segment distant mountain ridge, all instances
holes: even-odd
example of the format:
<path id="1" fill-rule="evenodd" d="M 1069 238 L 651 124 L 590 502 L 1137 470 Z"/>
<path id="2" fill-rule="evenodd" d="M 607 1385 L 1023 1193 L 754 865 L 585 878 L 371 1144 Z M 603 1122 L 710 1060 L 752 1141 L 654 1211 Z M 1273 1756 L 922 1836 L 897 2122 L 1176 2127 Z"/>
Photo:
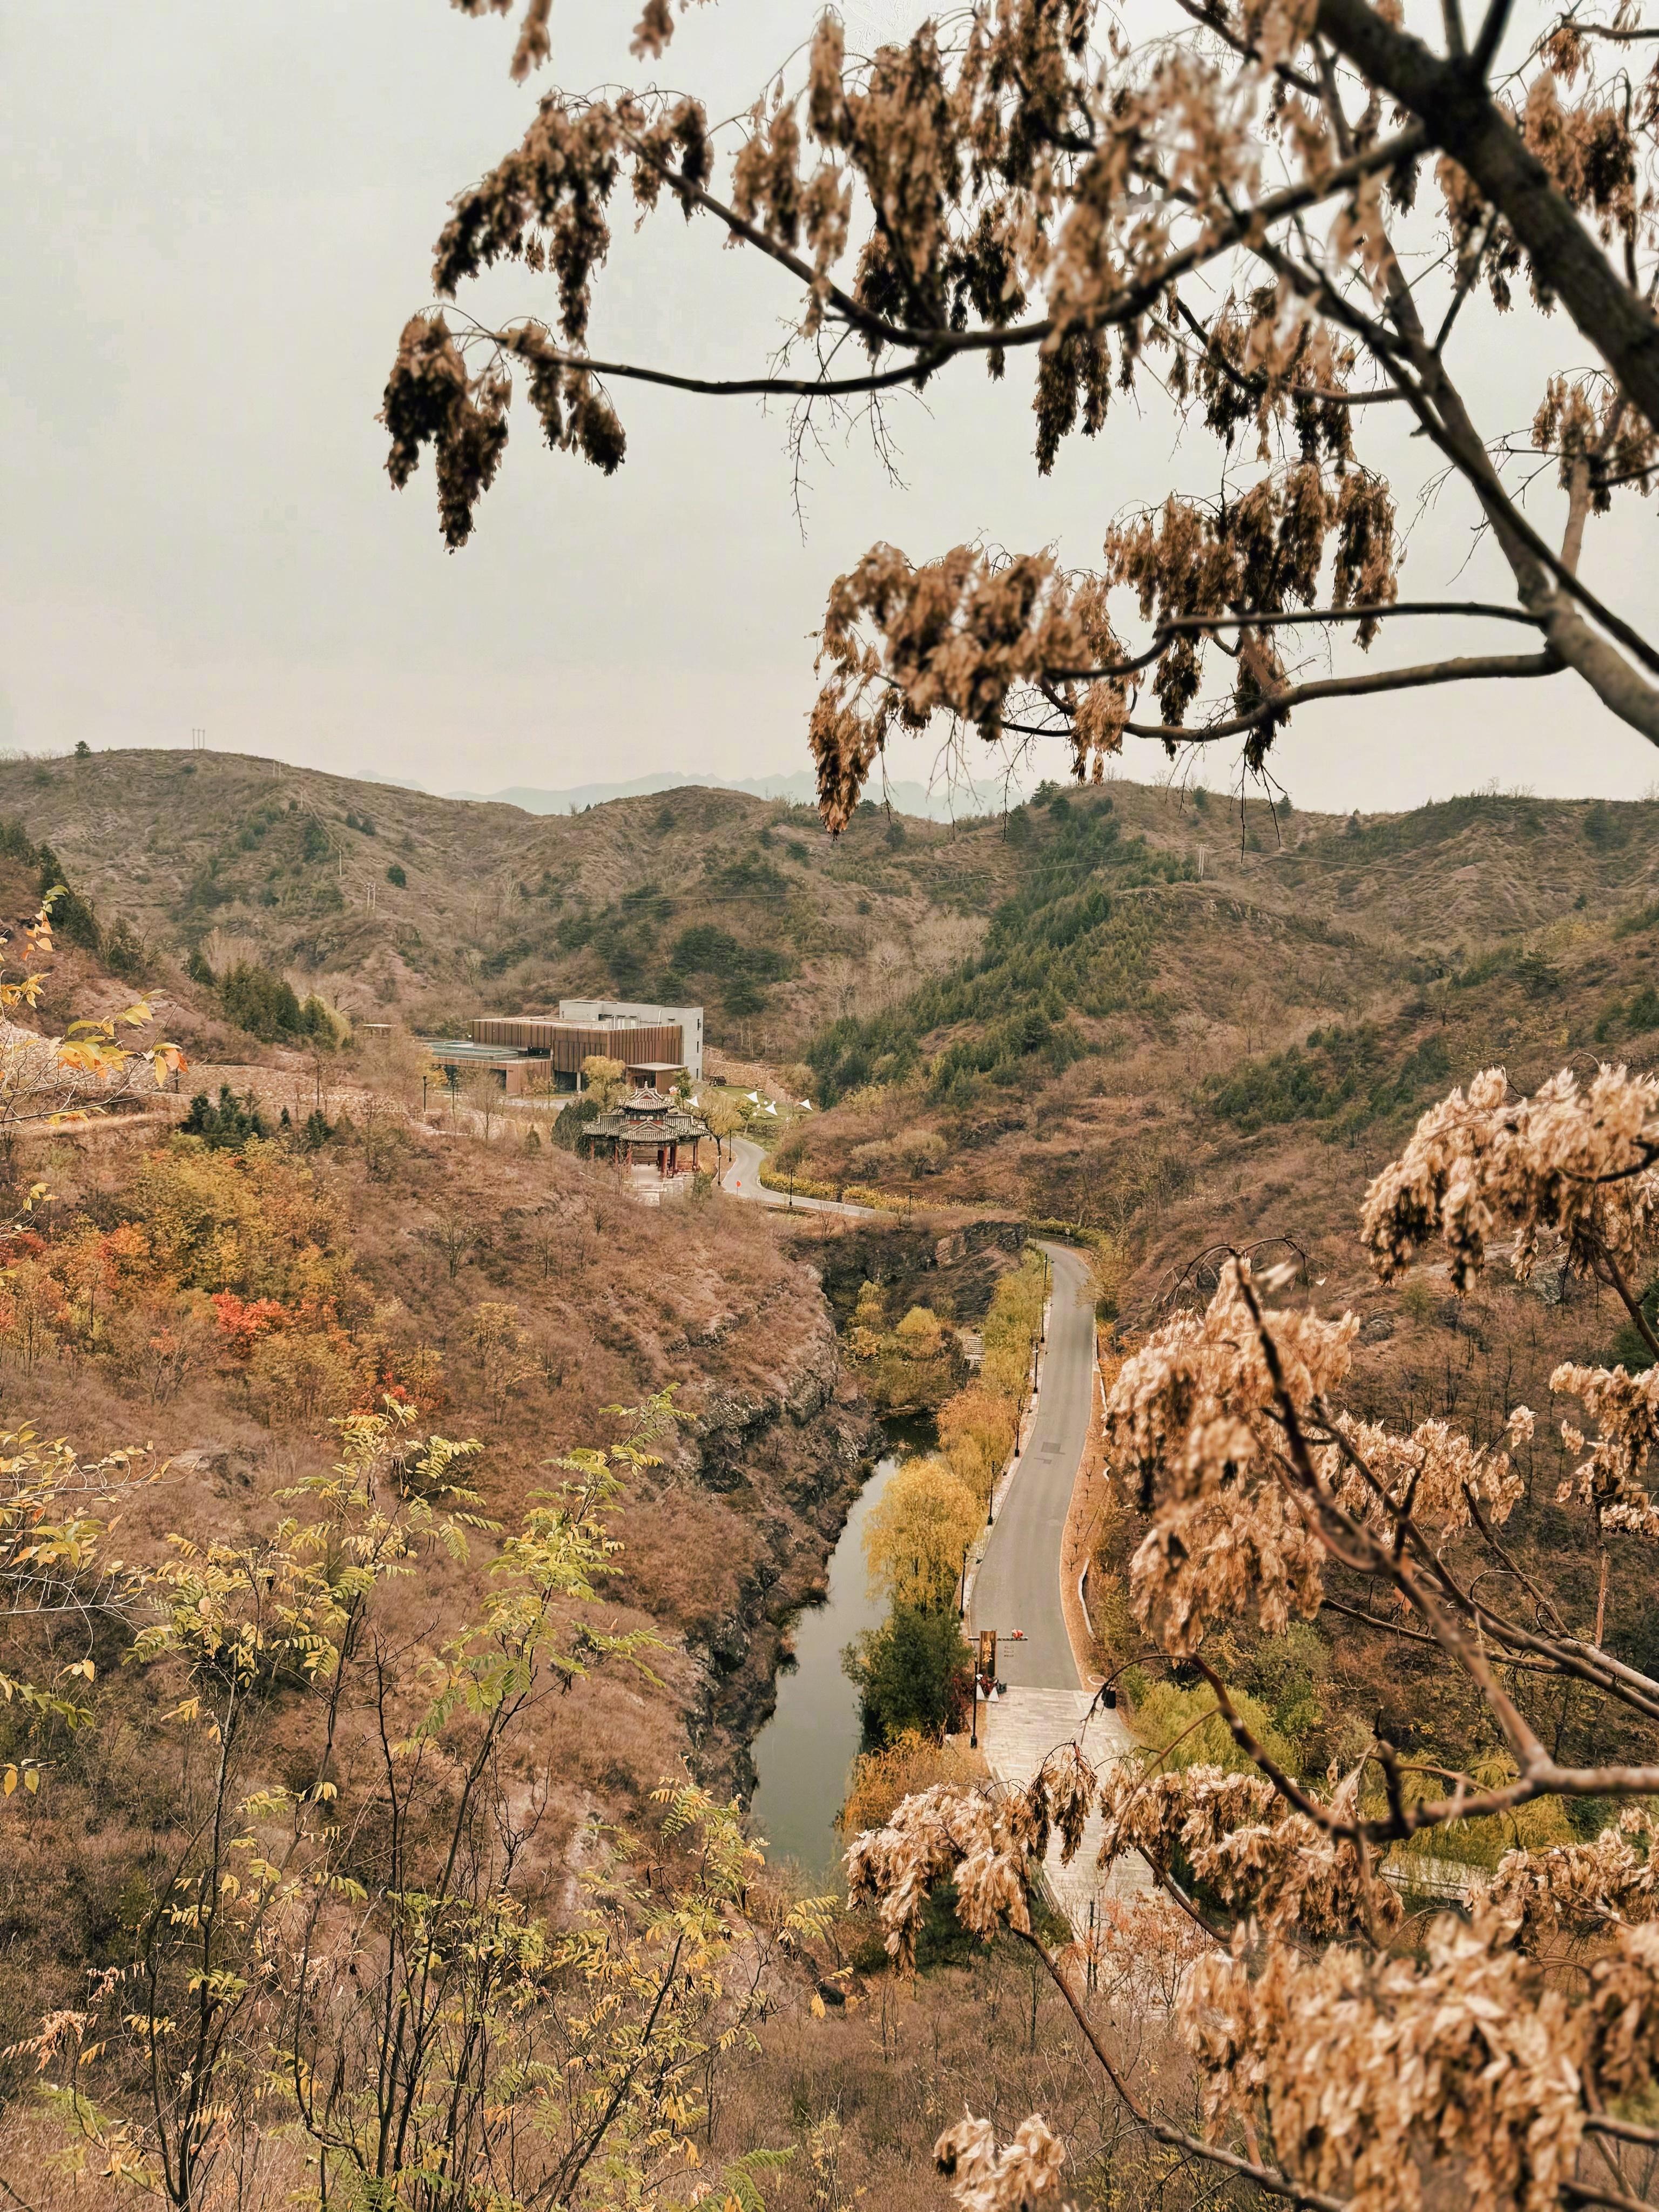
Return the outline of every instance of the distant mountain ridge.
<path id="1" fill-rule="evenodd" d="M 627 781 L 588 784 L 556 790 L 523 786 L 507 787 L 488 793 L 455 789 L 442 795 L 459 800 L 512 805 L 532 814 L 568 814 L 623 798 L 643 796 L 689 787 L 733 791 L 769 799 L 784 799 L 794 804 L 816 805 L 816 784 L 811 771 L 802 771 L 737 781 L 697 772 L 658 772 Z M 1000 786 L 984 790 L 964 783 L 938 792 L 914 781 L 890 781 L 883 790 L 872 783 L 869 795 L 878 801 L 884 798 L 896 811 L 918 817 L 945 821 L 999 811 Z"/>

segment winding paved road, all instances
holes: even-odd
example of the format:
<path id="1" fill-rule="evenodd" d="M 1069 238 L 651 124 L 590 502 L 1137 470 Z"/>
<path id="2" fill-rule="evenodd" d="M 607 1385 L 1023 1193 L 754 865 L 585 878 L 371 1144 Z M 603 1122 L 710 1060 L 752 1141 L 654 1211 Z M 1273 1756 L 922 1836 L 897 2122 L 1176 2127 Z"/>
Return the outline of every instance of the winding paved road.
<path id="1" fill-rule="evenodd" d="M 779 1209 L 791 1210 L 792 1201 L 789 1193 L 767 1189 L 761 1182 L 759 1170 L 765 1156 L 763 1147 L 753 1140 L 736 1135 L 731 1139 L 732 1163 L 722 1179 L 722 1188 L 738 1197 Z M 875 1218 L 877 1209 L 837 1201 L 797 1195 L 793 1199 L 793 1211 L 827 1212 L 857 1218 Z"/>
<path id="2" fill-rule="evenodd" d="M 1086 1260 L 1066 1247 L 1044 1244 L 1053 1273 L 1049 1330 L 1035 1421 L 975 1582 L 972 1602 L 973 1626 L 998 1630 L 998 1674 L 1012 1686 L 1077 1691 L 1081 1682 L 1063 1617 L 1060 1583 L 1064 1528 L 1089 1430 L 1096 1368 L 1092 1287 Z M 1014 1629 L 1025 1631 L 1023 1643 L 1006 1640 Z"/>
<path id="3" fill-rule="evenodd" d="M 1086 1260 L 1066 1247 L 1043 1244 L 1053 1269 L 1049 1326 L 1036 1410 L 1024 1453 L 1011 1480 L 973 1589 L 971 1626 L 998 1630 L 997 1674 L 1008 1686 L 1006 1694 L 981 1709 L 981 1735 L 988 1765 L 1011 1788 L 1024 1788 L 1056 1746 L 1078 1737 L 1093 1760 L 1120 1759 L 1133 1748 L 1133 1737 L 1116 1710 L 1094 1710 L 1093 1685 L 1083 1682 L 1066 1627 L 1060 1583 L 1066 1517 L 1089 1435 L 1097 1369 L 1092 1285 Z M 1128 1897 L 1152 1887 L 1151 1871 L 1137 1856 L 1120 1860 L 1103 1878 L 1095 1866 L 1104 1826 L 1097 1810 L 1089 1816 L 1080 1849 L 1069 1865 L 1062 1866 L 1059 1836 L 1052 1841 L 1043 1870 L 1049 1893 L 1081 1938 L 1101 1892 Z M 1025 1631 L 1022 1642 L 1007 1640 L 1015 1627 Z"/>
<path id="4" fill-rule="evenodd" d="M 970 1628 L 994 1627 L 999 1633 L 997 1671 L 1008 1693 L 980 1709 L 980 1737 L 989 1768 L 1006 1786 L 1024 1789 L 1056 1746 L 1079 1736 L 1095 1760 L 1121 1758 L 1133 1748 L 1134 1739 L 1116 1711 L 1094 1710 L 1092 1686 L 1083 1683 L 1066 1626 L 1060 1584 L 1066 1518 L 1089 1434 L 1097 1370 L 1092 1285 L 1087 1261 L 1068 1247 L 1044 1243 L 1052 1270 L 1052 1299 L 1037 1405 L 1026 1448 L 1013 1474 L 973 1586 Z M 1054 1838 L 1043 1870 L 1048 1890 L 1080 1937 L 1088 1927 L 1100 1892 L 1128 1896 L 1152 1887 L 1151 1872 L 1137 1856 L 1121 1860 L 1103 1878 L 1095 1865 L 1103 1827 L 1098 1811 L 1090 1814 L 1081 1848 L 1068 1867 L 1060 1863 L 1060 1839 Z M 784 1209 L 788 1195 L 767 1190 L 758 1180 L 763 1149 L 748 1139 L 735 1138 L 723 1188 L 740 1198 Z M 797 1196 L 795 1208 L 867 1216 L 874 1209 Z M 1008 1641 L 1012 1629 L 1024 1630 L 1022 1641 Z"/>

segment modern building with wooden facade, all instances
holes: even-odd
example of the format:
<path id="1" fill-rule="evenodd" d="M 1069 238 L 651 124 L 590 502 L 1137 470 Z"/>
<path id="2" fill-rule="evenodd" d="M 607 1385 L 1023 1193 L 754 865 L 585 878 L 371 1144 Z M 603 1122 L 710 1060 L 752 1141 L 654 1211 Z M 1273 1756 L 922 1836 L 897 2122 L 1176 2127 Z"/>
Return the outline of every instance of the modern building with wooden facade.
<path id="1" fill-rule="evenodd" d="M 700 1081 L 703 1066 L 703 1009 L 700 1006 L 672 1007 L 604 1000 L 563 1000 L 556 1015 L 483 1016 L 473 1018 L 469 1039 L 425 1039 L 434 1062 L 452 1079 L 465 1066 L 488 1066 L 511 1096 L 538 1089 L 573 1091 L 580 1089 L 582 1064 L 592 1056 L 619 1060 L 635 1085 L 653 1089 L 680 1071 Z"/>
<path id="2" fill-rule="evenodd" d="M 703 1070 L 703 1009 L 596 1000 L 562 1000 L 555 1016 L 478 1017 L 470 1024 L 473 1042 L 507 1048 L 546 1061 L 553 1073 L 578 1076 L 584 1059 L 597 1055 L 617 1059 L 636 1080 L 683 1069 L 696 1081 L 701 1080 Z"/>
<path id="3" fill-rule="evenodd" d="M 562 1000 L 559 1005 L 559 1020 L 574 1024 L 585 1024 L 625 1032 L 636 1029 L 678 1027 L 681 1034 L 677 1049 L 663 1056 L 660 1064 L 665 1070 L 684 1068 L 695 1083 L 702 1081 L 704 1071 L 703 1050 L 704 1009 L 700 1006 L 673 1006 L 599 1000 Z M 625 1035 L 617 1041 L 629 1048 L 611 1054 L 632 1067 L 640 1057 L 632 1048 L 633 1041 Z"/>
<path id="4" fill-rule="evenodd" d="M 642 1088 L 610 1114 L 596 1116 L 580 1132 L 585 1146 L 600 1156 L 623 1159 L 629 1165 L 655 1165 L 659 1176 L 670 1179 L 687 1169 L 696 1170 L 698 1146 L 711 1134 L 696 1115 L 682 1109 L 676 1100 L 652 1088 Z"/>

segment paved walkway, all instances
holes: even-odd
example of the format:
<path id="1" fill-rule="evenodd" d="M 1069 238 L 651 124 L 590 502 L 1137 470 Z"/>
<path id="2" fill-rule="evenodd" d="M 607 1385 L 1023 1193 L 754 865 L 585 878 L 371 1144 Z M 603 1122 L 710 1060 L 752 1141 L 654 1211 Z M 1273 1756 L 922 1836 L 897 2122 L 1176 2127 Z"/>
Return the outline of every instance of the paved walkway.
<path id="1" fill-rule="evenodd" d="M 1075 1737 L 1091 1702 L 1090 1692 L 1011 1686 L 1006 1695 L 981 1708 L 981 1740 L 992 1773 L 1010 1787 L 1022 1787 L 1036 1774 L 1050 1752 Z M 1080 1847 L 1068 1866 L 1061 1864 L 1060 1838 L 1053 1838 L 1044 1863 L 1044 1882 L 1054 1902 L 1079 1937 L 1087 1930 L 1091 1902 L 1101 1893 L 1129 1898 L 1155 1887 L 1150 1869 L 1138 1853 L 1120 1858 L 1103 1876 L 1096 1864 L 1104 1832 L 1104 1821 L 1097 1809 L 1090 1814 Z M 1136 1741 L 1116 1711 L 1099 1711 L 1091 1717 L 1083 1740 L 1083 1750 L 1097 1767 L 1132 1751 Z"/>
<path id="2" fill-rule="evenodd" d="M 1064 1619 L 1060 1585 L 1064 1530 L 1091 1421 L 1096 1361 L 1092 1285 L 1086 1260 L 1066 1247 L 1043 1245 L 1053 1268 L 1049 1325 L 1036 1413 L 1024 1454 L 1015 1468 L 972 1589 L 972 1627 L 998 1630 L 998 1675 L 1010 1685 L 1006 1694 L 981 1709 L 981 1742 L 991 1770 L 1006 1785 L 1022 1788 L 1034 1776 L 1050 1751 L 1075 1737 L 1092 1700 L 1092 1686 L 1083 1687 Z M 1045 1864 L 1045 1881 L 1054 1902 L 1080 1935 L 1086 1928 L 1090 1901 L 1102 1891 L 1131 1896 L 1153 1886 L 1150 1870 L 1138 1856 L 1121 1861 L 1103 1878 L 1095 1863 L 1104 1827 L 1099 1814 L 1092 1814 L 1071 1866 L 1061 1868 L 1057 1838 Z M 1097 1764 L 1132 1751 L 1135 1741 L 1117 1711 L 1102 1710 L 1089 1720 L 1083 1748 Z M 1024 1631 L 1021 1642 L 1007 1641 L 1015 1628 Z"/>

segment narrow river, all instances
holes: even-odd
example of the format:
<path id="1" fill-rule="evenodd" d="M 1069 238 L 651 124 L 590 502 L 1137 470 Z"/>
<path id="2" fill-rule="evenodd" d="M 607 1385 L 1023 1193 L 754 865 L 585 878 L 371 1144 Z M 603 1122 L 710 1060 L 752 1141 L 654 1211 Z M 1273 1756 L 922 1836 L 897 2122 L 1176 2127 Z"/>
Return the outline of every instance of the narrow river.
<path id="1" fill-rule="evenodd" d="M 907 1451 L 882 1458 L 852 1508 L 829 1564 L 827 1599 L 798 1616 L 794 1632 L 794 1666 L 780 1673 L 775 1711 L 755 1741 L 752 1754 L 758 1780 L 751 1805 L 753 1833 L 766 1839 L 769 1859 L 794 1861 L 810 1879 L 832 1887 L 838 1878 L 843 1844 L 834 1820 L 845 1796 L 848 1769 L 861 1747 L 859 1692 L 842 1670 L 842 1653 L 860 1633 L 880 1625 L 886 1607 L 869 1595 L 862 1540 L 866 1522 Z"/>

